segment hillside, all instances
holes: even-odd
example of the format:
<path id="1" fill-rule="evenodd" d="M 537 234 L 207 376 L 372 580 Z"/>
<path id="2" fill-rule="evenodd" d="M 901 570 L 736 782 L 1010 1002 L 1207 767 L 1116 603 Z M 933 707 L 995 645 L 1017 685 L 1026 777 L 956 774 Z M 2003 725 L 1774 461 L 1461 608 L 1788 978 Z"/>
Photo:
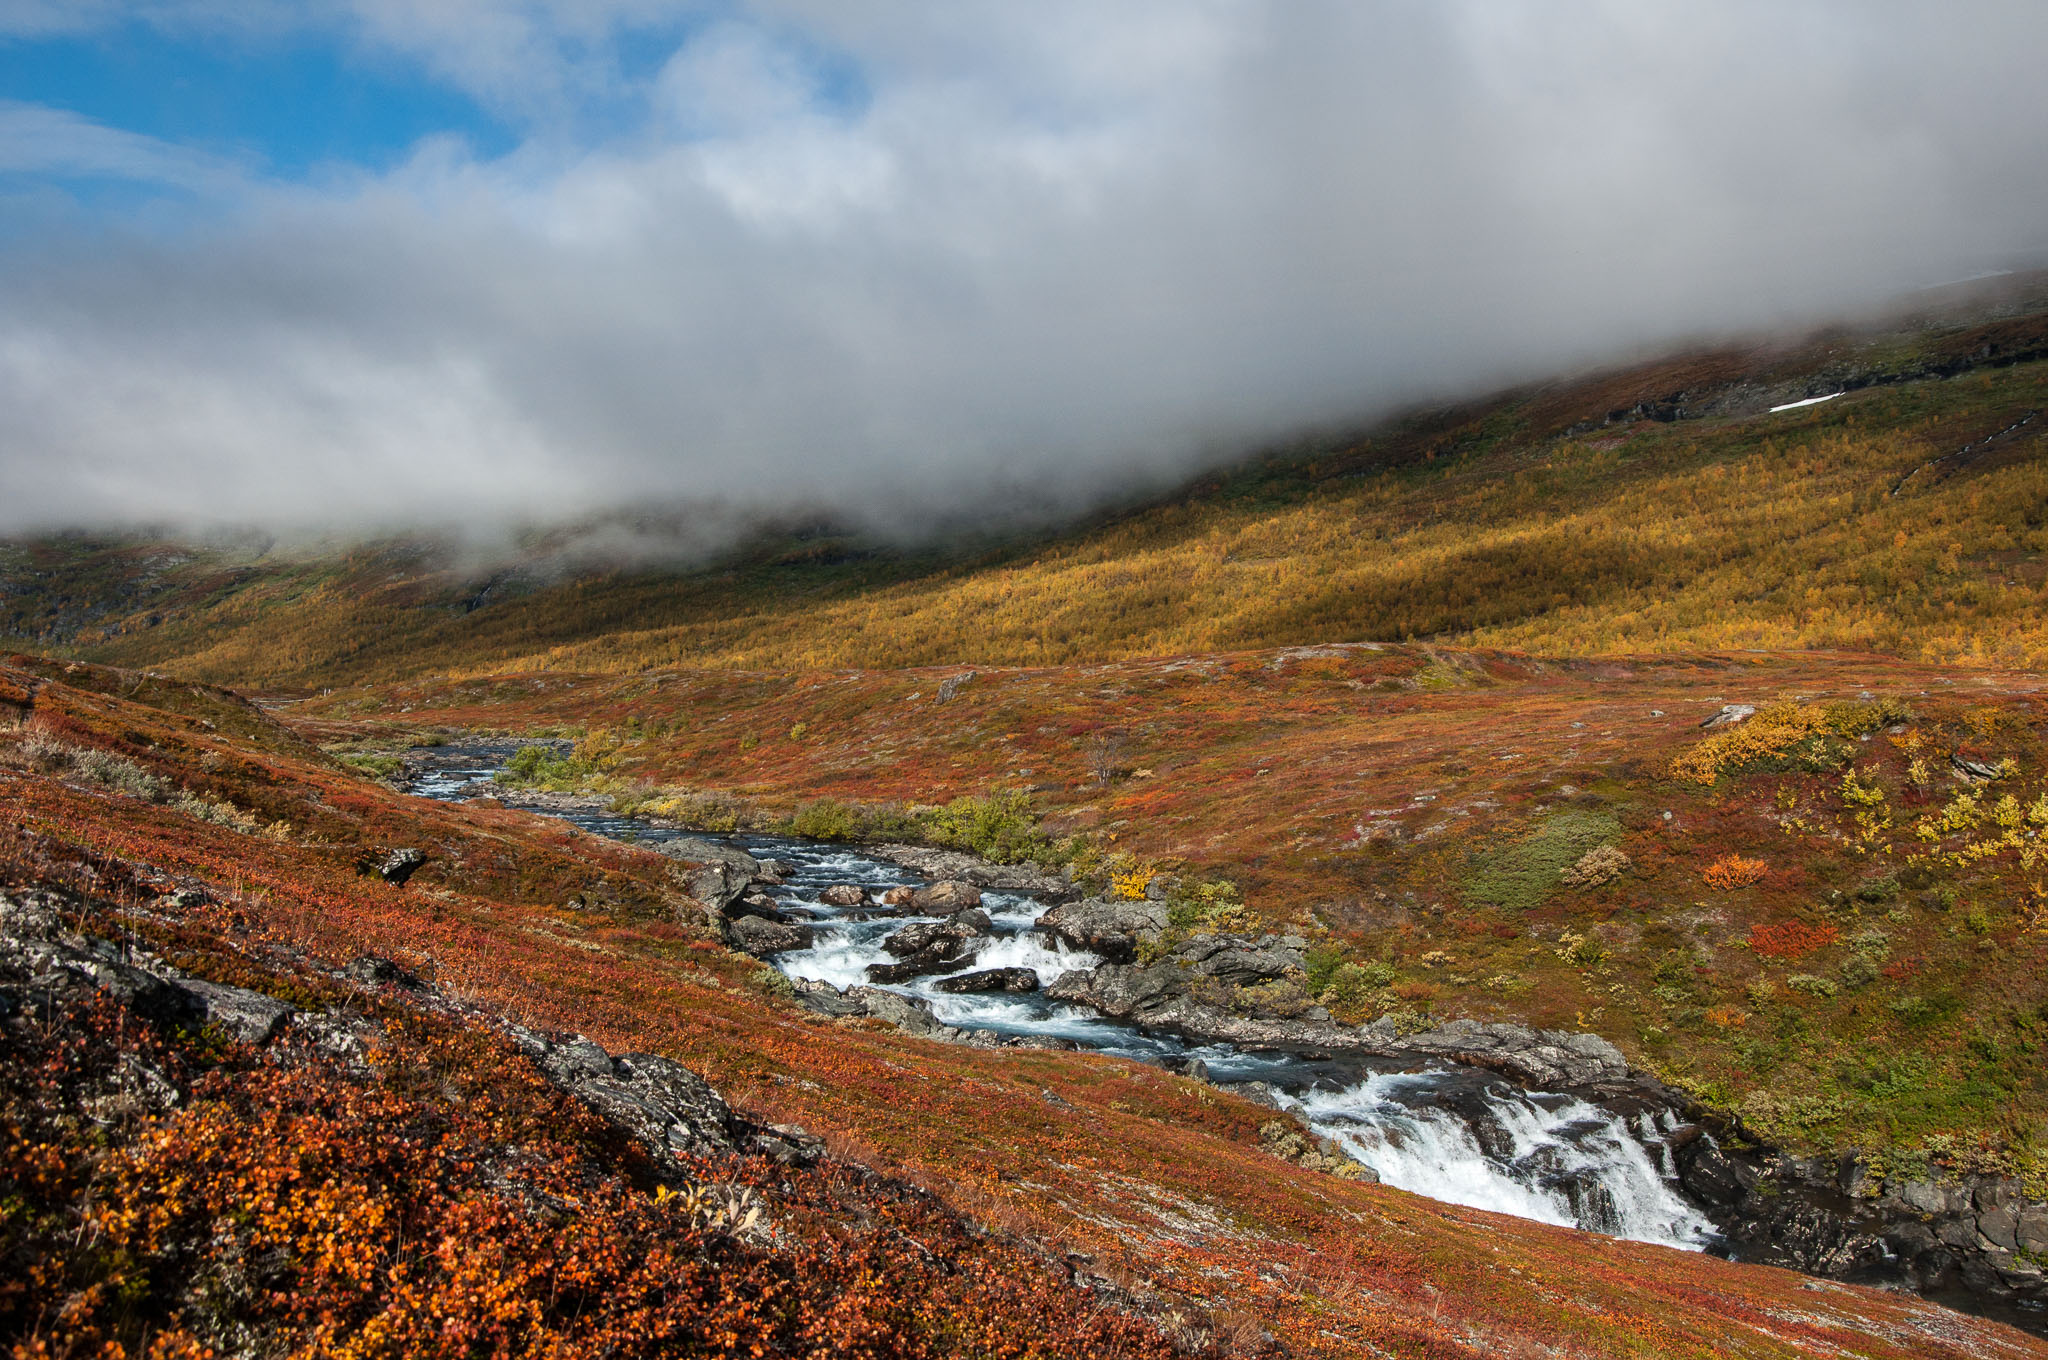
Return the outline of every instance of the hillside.
<path id="1" fill-rule="evenodd" d="M 1940 671 L 1868 655 L 1720 656 L 1559 663 L 1520 655 L 1366 645 L 1173 658 L 1079 668 L 767 673 L 675 672 L 625 678 L 550 674 L 336 692 L 279 709 L 302 733 L 341 748 L 403 757 L 412 742 L 472 732 L 578 737 L 583 755 L 544 771 L 556 787 L 602 791 L 623 807 L 704 823 L 794 824 L 827 835 L 893 834 L 909 805 L 1003 794 L 1052 835 L 1076 835 L 1084 871 L 1223 875 L 1274 925 L 1324 937 L 1330 950 L 1318 993 L 1345 968 L 1340 1009 L 1358 1019 L 1426 1014 L 1598 1029 L 1640 1062 L 1746 1120 L 1774 1144 L 2004 1170 L 2048 1190 L 2048 1089 L 2039 1055 L 2048 1036 L 2048 925 L 2036 868 L 2048 813 L 2048 717 L 2031 674 Z M 1626 856 L 1610 880 L 1570 888 L 1561 873 L 1601 845 Z M 1701 731 L 1729 703 L 1760 710 L 1746 721 Z"/>
<path id="2" fill-rule="evenodd" d="M 908 549 L 829 527 L 767 532 L 717 560 L 690 568 L 597 570 L 560 559 L 545 536 L 487 567 L 445 548 L 405 542 L 325 550 L 65 536 L 12 544 L 0 556 L 0 633 L 34 649 L 232 683 L 301 686 L 513 668 L 624 672 L 666 666 L 1044 665 L 1327 642 L 1424 640 L 1561 655 L 1822 647 L 1873 650 L 1944 664 L 2038 665 L 2048 661 L 2048 539 L 2039 451 L 2048 432 L 2048 316 L 2037 286 L 2011 288 L 1992 303 L 1813 338 L 1692 354 L 1419 415 L 1361 437 L 1325 439 L 1218 472 L 1170 497 L 1047 537 L 939 539 Z M 1773 414 L 1771 406 L 1847 390 L 1839 399 Z"/>
<path id="3" fill-rule="evenodd" d="M 951 1050 L 796 1009 L 692 922 L 666 859 L 511 810 L 421 803 L 350 775 L 226 694 L 127 674 L 10 658 L 0 743 L 6 928 L 5 1203 L 0 1319 L 28 1354 L 104 1353 L 591 1354 L 671 1340 L 698 1354 L 1253 1354 L 2014 1356 L 2043 1354 L 2039 1341 L 1914 1300 L 1435 1204 L 1301 1168 L 1258 1150 L 1259 1107 L 1156 1069 L 1082 1053 Z M 699 1093 L 669 1144 L 641 1142 L 595 1091 L 667 1059 L 689 1064 L 734 1104 Z M 425 864 L 401 884 L 373 872 L 396 842 L 425 849 Z M 637 1057 L 598 1064 L 570 1033 Z M 207 1025 L 163 1007 L 201 997 Z M 80 1100 L 95 1123 L 56 1116 Z"/>

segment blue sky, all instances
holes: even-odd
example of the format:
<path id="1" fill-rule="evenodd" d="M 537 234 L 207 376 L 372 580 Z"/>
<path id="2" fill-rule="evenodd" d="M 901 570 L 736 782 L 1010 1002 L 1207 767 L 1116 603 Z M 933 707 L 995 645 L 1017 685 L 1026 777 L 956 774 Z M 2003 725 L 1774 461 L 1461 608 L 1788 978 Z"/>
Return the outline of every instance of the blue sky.
<path id="1" fill-rule="evenodd" d="M 509 524 L 653 503 L 816 508 L 909 526 L 1022 505 L 1077 510 L 1277 438 L 1697 337 L 1821 320 L 2048 247 L 2048 179 L 2039 174 L 2048 6 L 2028 0 L 1172 0 L 0 0 L 0 527 L 138 520 L 323 527 L 449 517 Z"/>
<path id="2" fill-rule="evenodd" d="M 209 19 L 206 5 L 181 15 L 176 6 L 95 11 L 81 0 L 79 22 L 7 26 L 8 12 L 0 0 L 0 102 L 62 111 L 84 121 L 236 166 L 250 176 L 284 183 L 360 171 L 387 172 L 432 139 L 457 138 L 467 155 L 490 161 L 534 141 L 560 151 L 627 143 L 649 135 L 662 69 L 701 38 L 728 34 L 743 23 L 729 8 L 703 5 L 633 8 L 607 16 L 603 3 L 588 6 L 593 21 L 551 31 L 530 16 L 507 50 L 488 54 L 497 64 L 464 65 L 461 34 L 366 23 L 345 9 L 280 5 L 266 21 L 250 22 L 227 10 Z M 841 117 L 857 112 L 866 99 L 866 85 L 854 60 L 788 25 L 754 23 L 743 27 L 768 45 L 816 114 Z M 111 177 L 105 167 L 39 164 L 23 172 L 55 183 Z M 719 131 L 668 120 L 654 133 L 684 139 Z M 111 212 L 123 200 L 100 199 Z"/>
<path id="3" fill-rule="evenodd" d="M 18 37 L 0 43 L 0 97 L 69 110 L 96 122 L 203 150 L 226 159 L 251 161 L 269 174 L 294 178 L 327 161 L 382 170 L 403 157 L 423 138 L 438 135 L 462 136 L 483 154 L 500 154 L 516 143 L 518 132 L 463 91 L 435 80 L 403 57 L 351 49 L 329 38 L 300 33 L 273 36 L 173 35 L 140 23 L 130 23 L 89 35 Z"/>

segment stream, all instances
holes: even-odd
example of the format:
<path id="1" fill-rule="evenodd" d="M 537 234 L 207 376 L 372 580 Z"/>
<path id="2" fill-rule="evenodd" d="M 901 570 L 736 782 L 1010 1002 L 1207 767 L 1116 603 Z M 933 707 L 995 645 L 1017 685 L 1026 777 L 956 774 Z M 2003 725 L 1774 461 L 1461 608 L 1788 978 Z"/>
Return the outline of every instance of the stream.
<path id="1" fill-rule="evenodd" d="M 936 989 L 942 973 L 887 988 L 928 1003 L 936 1021 L 964 1029 L 1057 1039 L 1117 1057 L 1200 1072 L 1219 1085 L 1258 1081 L 1270 1088 L 1270 1099 L 1374 1170 L 1383 1183 L 1445 1202 L 1691 1250 L 1715 1249 L 1720 1240 L 1712 1224 L 1681 1194 L 1664 1136 L 1676 1126 L 1671 1114 L 1624 1116 L 1568 1094 L 1528 1091 L 1489 1071 L 1447 1062 L 1401 1070 L 1183 1042 L 1032 993 L 954 995 Z M 832 886 L 857 883 L 875 895 L 893 886 L 923 886 L 927 879 L 844 845 L 755 833 L 717 835 L 678 831 L 602 812 L 537 807 L 595 834 L 651 844 L 687 836 L 732 846 L 788 868 L 771 895 L 815 932 L 812 947 L 774 955 L 767 961 L 793 979 L 816 979 L 840 988 L 868 984 L 867 966 L 891 961 L 882 941 L 908 925 L 940 918 L 828 906 L 819 895 Z M 993 938 L 955 972 L 1017 966 L 1036 970 L 1042 988 L 1070 970 L 1091 968 L 1101 961 L 1034 932 L 1034 921 L 1051 905 L 1026 895 L 983 889 L 982 906 L 993 922 Z M 515 747 L 491 745 L 438 750 L 410 786 L 420 796 L 455 802 L 477 793 Z"/>

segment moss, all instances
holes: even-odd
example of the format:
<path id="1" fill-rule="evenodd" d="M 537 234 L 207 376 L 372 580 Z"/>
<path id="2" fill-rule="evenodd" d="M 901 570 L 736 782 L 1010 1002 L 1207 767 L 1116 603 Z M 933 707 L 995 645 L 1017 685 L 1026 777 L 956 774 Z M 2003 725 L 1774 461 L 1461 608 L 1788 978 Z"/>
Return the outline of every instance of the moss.
<path id="1" fill-rule="evenodd" d="M 1562 882 L 1564 872 L 1597 846 L 1621 833 L 1619 821 L 1610 813 L 1573 809 L 1553 813 L 1523 839 L 1477 858 L 1465 877 L 1464 894 L 1467 904 L 1525 911 L 1540 906 Z"/>

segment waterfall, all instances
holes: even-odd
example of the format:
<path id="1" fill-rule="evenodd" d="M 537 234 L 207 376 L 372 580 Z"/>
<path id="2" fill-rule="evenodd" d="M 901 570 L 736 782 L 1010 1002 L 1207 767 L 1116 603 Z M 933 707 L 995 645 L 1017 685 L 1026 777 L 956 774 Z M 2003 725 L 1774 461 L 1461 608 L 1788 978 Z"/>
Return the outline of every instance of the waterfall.
<path id="1" fill-rule="evenodd" d="M 1348 1087 L 1281 1095 L 1283 1104 L 1379 1174 L 1382 1182 L 1447 1202 L 1687 1249 L 1703 1249 L 1713 1240 L 1712 1224 L 1682 1198 L 1627 1119 L 1570 1096 L 1533 1093 L 1473 1073 L 1443 1072 L 1374 1074 Z M 1660 1137 L 1655 1146 L 1669 1159 Z"/>

